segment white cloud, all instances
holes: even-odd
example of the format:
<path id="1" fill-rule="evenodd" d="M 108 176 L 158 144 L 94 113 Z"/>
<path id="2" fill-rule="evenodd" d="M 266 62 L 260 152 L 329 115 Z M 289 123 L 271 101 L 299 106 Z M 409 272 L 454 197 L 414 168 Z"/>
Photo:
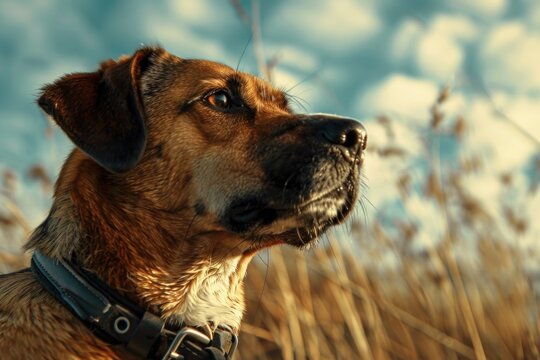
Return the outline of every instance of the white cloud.
<path id="1" fill-rule="evenodd" d="M 521 38 L 525 36 L 525 28 L 523 24 L 519 22 L 509 22 L 501 25 L 492 30 L 488 37 L 483 50 L 487 55 L 502 52 L 513 45 L 517 41 Z"/>
<path id="2" fill-rule="evenodd" d="M 231 22 L 238 23 L 239 21 L 236 17 L 232 8 L 227 2 L 200 1 L 186 0 L 168 0 L 167 5 L 173 14 L 184 23 L 199 25 L 202 23 L 200 19 L 204 19 L 205 24 L 223 25 L 224 23 Z"/>
<path id="3" fill-rule="evenodd" d="M 536 96 L 519 95 L 517 96 L 510 96 L 506 93 L 500 92 L 494 92 L 492 98 L 495 106 L 499 110 L 511 120 L 526 132 L 540 141 L 540 121 L 538 121 L 538 114 L 540 114 L 540 97 Z"/>
<path id="4" fill-rule="evenodd" d="M 364 195 L 376 209 L 368 205 L 369 214 L 373 211 L 377 213 L 384 213 L 388 210 L 396 210 L 387 208 L 386 205 L 399 199 L 400 195 L 396 186 L 397 177 L 403 170 L 405 166 L 405 162 L 395 159 L 382 159 L 374 153 L 368 153 L 362 171 L 365 175 L 367 187 L 365 191 Z M 369 218 L 374 218 L 371 214 Z"/>
<path id="5" fill-rule="evenodd" d="M 451 82 L 461 70 L 465 56 L 462 48 L 465 43 L 473 41 L 479 37 L 479 29 L 469 18 L 458 15 L 437 15 L 426 25 L 415 19 L 409 19 L 403 22 L 396 30 L 390 46 L 390 54 L 394 60 L 401 61 L 413 58 L 419 70 L 425 75 L 443 82 Z"/>
<path id="6" fill-rule="evenodd" d="M 532 27 L 528 28 L 522 23 L 514 22 L 508 22 L 497 27 L 489 34 L 481 53 L 483 62 L 484 75 L 485 81 L 489 84 L 495 84 L 505 86 L 518 91 L 540 91 L 540 66 L 538 66 L 540 53 L 540 31 Z"/>
<path id="7" fill-rule="evenodd" d="M 467 41 L 475 40 L 479 34 L 479 31 L 476 25 L 467 17 L 459 15 L 437 15 L 430 24 L 431 31 L 436 33 L 443 34 L 456 40 Z"/>
<path id="8" fill-rule="evenodd" d="M 450 96 L 444 102 L 441 106 L 442 111 L 446 117 L 454 117 L 458 116 L 463 115 L 467 108 L 468 102 L 464 94 L 458 91 L 451 91 Z"/>
<path id="9" fill-rule="evenodd" d="M 315 56 L 311 53 L 291 44 L 285 44 L 279 45 L 273 44 L 265 47 L 265 50 L 267 57 L 272 57 L 277 56 L 278 64 L 290 67 L 305 72 L 313 71 L 318 67 L 318 62 Z"/>
<path id="10" fill-rule="evenodd" d="M 242 22 L 237 18 L 231 5 L 227 2 L 198 1 L 184 0 L 169 0 L 157 8 L 155 3 L 146 3 L 138 9 L 145 14 L 140 25 L 143 29 L 144 36 L 152 43 L 158 43 L 179 56 L 191 58 L 198 57 L 225 63 L 235 66 L 242 48 L 227 49 L 222 42 L 225 32 L 235 32 L 243 27 Z M 204 28 L 204 32 L 199 31 Z"/>
<path id="11" fill-rule="evenodd" d="M 397 73 L 389 76 L 380 83 L 360 94 L 357 103 L 359 104 L 358 113 L 382 114 L 386 114 L 390 115 L 397 114 L 425 124 L 429 114 L 429 109 L 436 99 L 438 92 L 438 87 L 434 82 L 426 80 L 411 77 Z"/>
<path id="12" fill-rule="evenodd" d="M 463 152 L 480 156 L 483 160 L 487 171 L 490 173 L 510 172 L 520 170 L 538 150 L 536 144 L 529 140 L 513 126 L 498 115 L 492 104 L 486 99 L 476 99 L 472 103 L 468 112 L 464 114 L 471 128 L 464 139 L 464 147 Z M 521 105 L 518 110 L 522 111 L 528 107 Z"/>
<path id="13" fill-rule="evenodd" d="M 411 124 L 407 121 L 395 120 L 392 125 L 393 129 L 395 133 L 395 138 L 392 142 L 393 145 L 405 150 L 405 152 L 414 156 L 418 156 L 422 154 L 424 148 L 417 128 L 413 126 L 408 126 Z"/>
<path id="14" fill-rule="evenodd" d="M 369 136 L 369 145 L 372 146 L 379 147 L 387 143 L 388 139 L 387 134 L 383 126 L 382 126 L 374 119 L 368 119 L 361 122 L 366 129 Z"/>
<path id="15" fill-rule="evenodd" d="M 281 31 L 286 31 L 288 36 L 303 42 L 307 42 L 319 48 L 324 48 L 329 50 L 343 52 L 357 47 L 366 40 L 378 33 L 382 26 L 381 20 L 373 7 L 367 4 L 351 0 L 344 0 L 337 2 L 322 0 L 304 0 L 292 2 L 283 2 L 268 23 L 267 29 L 277 29 Z"/>
<path id="16" fill-rule="evenodd" d="M 416 55 L 416 62 L 419 68 L 423 73 L 440 81 L 447 82 L 452 81 L 461 70 L 464 58 L 464 53 L 462 47 L 464 42 L 473 41 L 478 35 L 478 29 L 467 17 L 459 16 L 440 15 L 435 17 L 429 26 L 424 35 L 420 38 Z"/>
<path id="17" fill-rule="evenodd" d="M 362 122 L 368 134 L 368 151 L 362 172 L 367 180 L 367 187 L 364 195 L 376 209 L 366 206 L 371 219 L 378 215 L 386 215 L 396 210 L 395 205 L 395 201 L 401 201 L 401 196 L 396 185 L 399 177 L 406 173 L 411 174 L 414 178 L 416 169 L 411 169 L 411 162 L 401 157 L 382 157 L 376 152 L 370 150 L 383 147 L 388 144 L 403 149 L 414 157 L 422 153 L 422 143 L 418 133 L 400 121 L 392 120 L 392 128 L 396 136 L 394 139 L 388 139 L 385 129 L 378 122 L 373 119 L 364 119 Z"/>
<path id="18" fill-rule="evenodd" d="M 369 144 L 373 145 L 377 148 L 383 147 L 388 144 L 405 150 L 406 153 L 415 155 L 419 155 L 423 150 L 423 146 L 418 133 L 414 127 L 409 126 L 408 122 L 401 121 L 398 119 L 391 119 L 391 127 L 395 137 L 392 139 L 388 139 L 386 131 L 382 125 L 375 121 L 369 120 L 363 123 L 369 136 Z"/>
<path id="19" fill-rule="evenodd" d="M 539 26 L 540 24 L 540 3 L 536 2 L 532 4 L 531 3 L 531 8 L 529 10 L 527 14 L 529 22 L 534 26 Z"/>
<path id="20" fill-rule="evenodd" d="M 417 45 L 423 31 L 423 24 L 417 19 L 408 19 L 398 26 L 396 30 L 390 46 L 392 59 L 400 61 L 413 56 L 415 53 Z"/>
<path id="21" fill-rule="evenodd" d="M 413 244 L 414 248 L 424 249 L 427 247 L 433 246 L 441 240 L 447 226 L 446 221 L 444 217 L 444 213 L 433 200 L 424 198 L 416 194 L 411 194 L 404 203 L 406 211 L 407 217 L 415 223 L 418 227 L 418 232 Z"/>
<path id="22" fill-rule="evenodd" d="M 417 55 L 417 63 L 420 69 L 427 75 L 435 78 L 444 82 L 449 82 L 453 80 L 457 73 L 461 68 L 464 56 L 463 52 L 460 45 L 449 37 L 439 33 L 432 33 L 423 37 L 419 44 Z"/>
<path id="23" fill-rule="evenodd" d="M 170 20 L 166 21 L 158 21 L 156 19 L 147 21 L 147 33 L 149 38 L 158 42 L 172 53 L 175 53 L 182 57 L 199 57 L 222 62 L 230 62 L 233 60 L 229 59 L 227 53 L 221 44 L 214 40 L 194 34 L 191 30 L 184 25 L 179 25 Z"/>
<path id="24" fill-rule="evenodd" d="M 450 6 L 465 12 L 470 12 L 476 15 L 484 17 L 497 17 L 503 15 L 507 9 L 508 5 L 507 0 L 447 0 Z"/>
<path id="25" fill-rule="evenodd" d="M 497 215 L 499 200 L 503 189 L 501 181 L 495 176 L 485 176 L 485 174 L 472 173 L 472 174 L 465 175 L 460 178 L 461 184 L 466 190 L 470 194 L 477 199 L 481 199 L 487 210 L 491 210 L 492 215 Z"/>

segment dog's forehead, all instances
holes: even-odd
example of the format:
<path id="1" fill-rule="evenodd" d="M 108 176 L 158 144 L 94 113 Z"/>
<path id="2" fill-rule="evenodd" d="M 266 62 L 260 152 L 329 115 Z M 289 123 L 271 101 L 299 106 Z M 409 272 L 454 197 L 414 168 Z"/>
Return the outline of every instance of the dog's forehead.
<path id="1" fill-rule="evenodd" d="M 186 76 L 191 80 L 205 87 L 228 87 L 232 85 L 251 94 L 258 94 L 258 97 L 265 100 L 273 101 L 280 100 L 285 97 L 282 91 L 276 88 L 268 82 L 254 75 L 236 70 L 224 64 L 207 60 L 195 59 L 182 59 L 179 71 L 183 72 L 184 80 Z"/>
<path id="2" fill-rule="evenodd" d="M 221 63 L 208 60 L 200 59 L 181 59 L 181 67 L 182 71 L 189 73 L 204 74 L 215 77 L 224 77 L 237 72 L 230 67 L 226 65 Z"/>
<path id="3" fill-rule="evenodd" d="M 280 108 L 285 109 L 288 103 L 286 94 L 268 82 L 251 74 L 236 70 L 222 63 L 200 59 L 187 59 L 178 57 L 166 52 L 156 54 L 151 60 L 153 64 L 143 75 L 142 92 L 146 97 L 153 97 L 157 95 L 161 97 L 160 103 L 163 104 L 165 98 L 178 100 L 182 99 L 186 101 L 202 96 L 210 91 L 218 89 L 228 89 L 241 95 L 244 101 L 257 108 L 265 104 Z"/>
<path id="4" fill-rule="evenodd" d="M 285 102 L 286 98 L 284 92 L 278 89 L 268 82 L 253 75 L 248 73 L 237 73 L 243 80 L 243 86 L 247 93 L 253 94 L 257 94 L 260 99 L 264 101 L 275 102 L 280 103 Z"/>

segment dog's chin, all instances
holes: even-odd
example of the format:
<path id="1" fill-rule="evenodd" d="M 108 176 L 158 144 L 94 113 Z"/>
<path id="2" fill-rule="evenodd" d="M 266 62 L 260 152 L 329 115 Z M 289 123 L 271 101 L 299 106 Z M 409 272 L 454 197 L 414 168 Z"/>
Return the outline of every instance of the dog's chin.
<path id="1" fill-rule="evenodd" d="M 227 217 L 229 230 L 239 234 L 252 241 L 258 246 L 263 247 L 267 244 L 285 243 L 299 247 L 307 246 L 320 236 L 332 226 L 343 222 L 351 212 L 357 197 L 357 187 L 352 177 L 346 182 L 303 203 L 288 207 L 268 206 L 254 204 L 234 207 L 230 209 Z"/>
<path id="2" fill-rule="evenodd" d="M 330 228 L 343 222 L 351 212 L 356 200 L 356 191 L 349 193 L 345 193 L 341 196 L 332 198 L 331 196 L 325 198 L 314 202 L 301 212 L 301 215 L 297 218 L 298 222 L 295 226 L 291 227 L 284 226 L 280 228 L 274 226 L 270 227 L 270 238 L 278 239 L 285 243 L 298 247 L 304 247 L 309 245 L 326 232 Z M 273 234 L 271 233 L 272 228 L 283 231 Z M 275 225 L 280 225 L 278 221 Z"/>

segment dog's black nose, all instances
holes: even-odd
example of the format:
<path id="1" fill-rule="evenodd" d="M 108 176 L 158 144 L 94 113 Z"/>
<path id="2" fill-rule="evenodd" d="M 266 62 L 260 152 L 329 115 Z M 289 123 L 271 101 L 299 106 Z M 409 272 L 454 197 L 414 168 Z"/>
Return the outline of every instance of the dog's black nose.
<path id="1" fill-rule="evenodd" d="M 319 121 L 318 128 L 318 134 L 320 139 L 329 143 L 342 146 L 353 151 L 359 147 L 363 150 L 365 150 L 367 143 L 367 133 L 364 127 L 357 121 L 353 119 L 339 117 L 326 115 L 324 116 L 317 115 L 315 119 Z"/>

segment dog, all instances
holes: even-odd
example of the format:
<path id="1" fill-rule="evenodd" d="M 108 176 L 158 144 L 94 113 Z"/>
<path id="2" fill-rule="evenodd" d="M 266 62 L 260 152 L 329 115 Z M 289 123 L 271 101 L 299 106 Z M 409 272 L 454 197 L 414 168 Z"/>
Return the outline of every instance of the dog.
<path id="1" fill-rule="evenodd" d="M 368 135 L 358 120 L 324 114 L 296 114 L 290 108 L 287 95 L 263 80 L 216 62 L 180 58 L 159 47 L 142 47 L 131 56 L 105 61 L 96 72 L 68 74 L 43 88 L 37 104 L 67 135 L 76 146 L 63 165 L 55 186 L 53 203 L 47 219 L 34 231 L 24 248 L 33 253 L 32 268 L 0 277 L 0 351 L 2 359 L 116 359 L 127 358 L 226 359 L 232 357 L 233 349 L 221 349 L 214 339 L 227 337 L 229 346 L 235 342 L 244 309 L 243 280 L 249 262 L 259 250 L 278 244 L 307 247 L 330 227 L 343 222 L 353 208 L 359 192 L 359 179 Z M 92 314 L 97 301 L 100 311 Z"/>

